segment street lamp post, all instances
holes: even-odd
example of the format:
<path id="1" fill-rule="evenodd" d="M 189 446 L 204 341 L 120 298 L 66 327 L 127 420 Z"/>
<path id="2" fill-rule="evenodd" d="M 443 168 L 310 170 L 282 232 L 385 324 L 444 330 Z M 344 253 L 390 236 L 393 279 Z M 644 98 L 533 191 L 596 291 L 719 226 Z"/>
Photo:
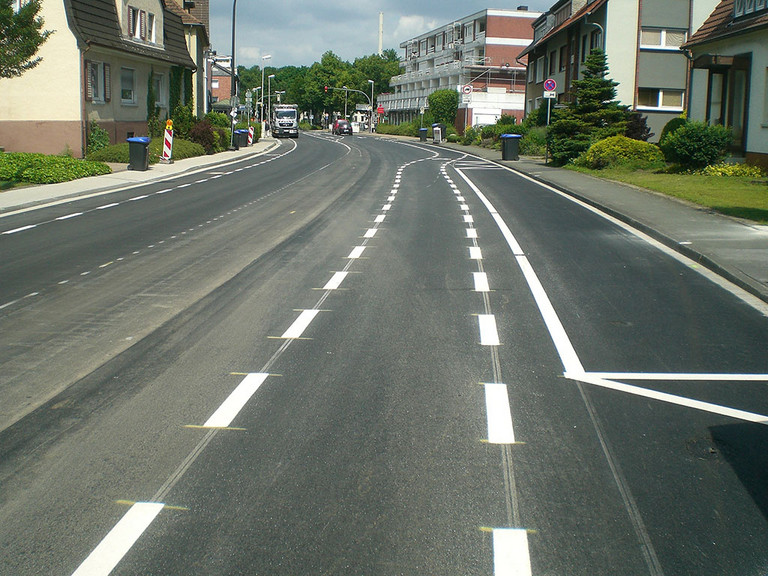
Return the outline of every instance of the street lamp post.
<path id="1" fill-rule="evenodd" d="M 345 91 L 345 98 L 344 115 L 344 119 L 347 119 L 347 110 L 348 92 L 348 88 L 347 86 L 343 86 L 343 88 Z"/>
<path id="2" fill-rule="evenodd" d="M 270 122 L 270 134 L 271 132 L 271 79 L 275 77 L 275 76 L 276 75 L 272 74 L 268 76 L 268 109 L 267 107 L 268 122 Z"/>
<path id="3" fill-rule="evenodd" d="M 271 59 L 271 55 L 263 55 L 262 58 L 262 68 L 261 91 L 261 97 L 260 102 L 261 100 L 260 113 L 260 122 L 262 126 L 262 133 L 264 133 L 264 113 L 263 106 L 264 102 L 263 101 L 264 93 L 263 89 L 264 79 L 264 70 L 265 66 L 264 61 Z"/>
<path id="4" fill-rule="evenodd" d="M 369 79 L 367 80 L 371 87 L 370 110 L 369 127 L 369 131 L 373 134 L 373 118 L 374 110 L 373 112 L 374 91 L 374 87 L 375 83 L 374 80 Z"/>
<path id="5" fill-rule="evenodd" d="M 235 102 L 236 94 L 236 82 L 235 80 L 236 76 L 235 61 L 235 40 L 236 18 L 236 8 L 237 0 L 233 0 L 232 25 L 232 29 L 231 38 L 232 42 L 231 63 L 230 75 L 231 81 L 230 105 L 232 105 L 234 110 L 236 106 Z M 231 142 L 230 147 L 234 150 L 234 141 L 235 114 L 231 114 L 232 121 L 231 122 Z"/>

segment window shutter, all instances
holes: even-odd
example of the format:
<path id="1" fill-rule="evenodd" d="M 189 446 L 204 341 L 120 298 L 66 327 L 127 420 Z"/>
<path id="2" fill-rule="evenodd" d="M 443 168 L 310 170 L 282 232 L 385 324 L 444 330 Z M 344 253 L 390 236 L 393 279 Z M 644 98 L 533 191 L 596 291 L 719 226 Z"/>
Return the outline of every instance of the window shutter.
<path id="1" fill-rule="evenodd" d="M 147 33 L 146 26 L 146 15 L 147 15 L 146 11 L 141 11 L 140 14 L 141 34 L 141 38 L 142 40 L 146 40 Z"/>
<path id="2" fill-rule="evenodd" d="M 129 7 L 128 10 L 128 22 L 129 36 L 134 38 L 135 34 L 136 28 L 135 16 L 135 12 L 133 8 Z"/>
<path id="3" fill-rule="evenodd" d="M 110 65 L 105 63 L 103 66 L 104 72 L 104 98 L 106 102 L 111 101 L 111 72 Z"/>
<path id="4" fill-rule="evenodd" d="M 91 68 L 92 64 L 91 61 L 85 60 L 85 100 L 89 102 L 93 100 L 93 96 L 94 88 L 92 84 L 92 79 Z"/>

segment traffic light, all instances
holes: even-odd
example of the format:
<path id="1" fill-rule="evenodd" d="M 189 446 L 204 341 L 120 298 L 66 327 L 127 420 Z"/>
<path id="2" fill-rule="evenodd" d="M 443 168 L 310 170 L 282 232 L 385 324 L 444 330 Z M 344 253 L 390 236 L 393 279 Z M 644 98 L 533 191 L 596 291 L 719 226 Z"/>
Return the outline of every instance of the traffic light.
<path id="1" fill-rule="evenodd" d="M 326 86 L 328 85 L 324 86 L 324 92 L 326 92 L 327 94 L 328 90 L 328 86 Z"/>

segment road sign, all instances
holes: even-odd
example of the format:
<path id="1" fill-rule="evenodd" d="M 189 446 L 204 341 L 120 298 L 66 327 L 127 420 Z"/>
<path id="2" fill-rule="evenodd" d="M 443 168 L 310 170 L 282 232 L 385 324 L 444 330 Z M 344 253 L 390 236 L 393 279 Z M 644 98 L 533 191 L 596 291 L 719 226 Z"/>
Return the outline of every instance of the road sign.
<path id="1" fill-rule="evenodd" d="M 380 114 L 384 114 L 385 112 L 385 110 L 383 106 L 379 105 L 377 109 L 377 113 Z"/>
<path id="2" fill-rule="evenodd" d="M 471 94 L 473 90 L 472 87 L 472 85 L 463 85 L 462 89 L 462 93 L 465 94 Z"/>
<path id="3" fill-rule="evenodd" d="M 546 99 L 556 99 L 557 95 L 556 91 L 545 91 L 542 96 Z"/>
<path id="4" fill-rule="evenodd" d="M 230 115 L 233 119 L 234 118 L 236 117 L 238 113 L 237 108 L 232 108 L 231 113 L 230 111 Z"/>
<path id="5" fill-rule="evenodd" d="M 557 84 L 555 80 L 550 78 L 551 79 L 546 79 L 544 83 L 544 90 L 549 92 L 550 91 L 555 91 L 557 86 Z"/>

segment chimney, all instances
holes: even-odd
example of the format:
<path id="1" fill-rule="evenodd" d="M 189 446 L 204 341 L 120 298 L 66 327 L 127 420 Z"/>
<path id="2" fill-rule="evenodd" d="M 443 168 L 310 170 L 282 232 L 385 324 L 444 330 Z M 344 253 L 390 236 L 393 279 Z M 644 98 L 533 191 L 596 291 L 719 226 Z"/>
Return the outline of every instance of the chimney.
<path id="1" fill-rule="evenodd" d="M 526 5 L 521 5 L 517 7 L 518 12 L 519 11 L 528 11 L 529 9 L 530 8 Z"/>

